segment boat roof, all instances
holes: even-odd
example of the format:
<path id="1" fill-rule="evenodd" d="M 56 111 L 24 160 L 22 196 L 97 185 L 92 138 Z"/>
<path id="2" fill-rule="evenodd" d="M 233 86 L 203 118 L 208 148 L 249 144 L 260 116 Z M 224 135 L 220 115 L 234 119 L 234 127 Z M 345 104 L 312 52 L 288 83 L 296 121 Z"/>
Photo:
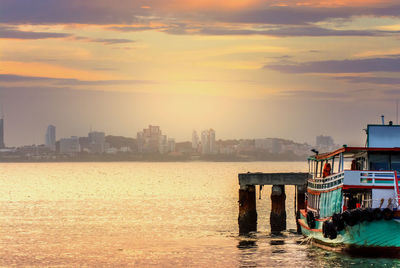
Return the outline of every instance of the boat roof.
<path id="1" fill-rule="evenodd" d="M 356 154 L 364 152 L 400 152 L 400 147 L 385 148 L 371 147 L 349 147 L 345 146 L 343 147 L 338 149 L 332 152 L 329 152 L 315 155 L 308 158 L 310 160 L 322 161 L 325 160 L 330 159 L 342 153 L 344 153 L 345 157 L 351 157 L 355 155 Z"/>

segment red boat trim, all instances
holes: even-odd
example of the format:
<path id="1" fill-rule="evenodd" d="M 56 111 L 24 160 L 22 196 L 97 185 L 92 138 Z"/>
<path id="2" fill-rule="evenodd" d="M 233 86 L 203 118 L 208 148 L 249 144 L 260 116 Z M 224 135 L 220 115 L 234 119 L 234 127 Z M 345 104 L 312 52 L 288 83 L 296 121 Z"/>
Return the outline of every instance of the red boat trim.
<path id="1" fill-rule="evenodd" d="M 367 152 L 371 152 L 369 151 L 376 152 L 399 152 L 400 148 L 384 148 L 364 147 L 342 147 L 344 148 L 340 148 L 335 151 L 328 153 L 321 154 L 314 156 L 313 157 L 317 160 L 321 161 L 322 160 L 328 159 L 341 153 L 348 153 Z"/>
<path id="2" fill-rule="evenodd" d="M 389 178 L 375 178 L 376 181 L 388 181 L 393 182 L 393 179 Z M 370 180 L 370 178 L 367 179 Z M 372 178 L 371 179 L 372 181 Z"/>
<path id="3" fill-rule="evenodd" d="M 319 195 L 322 193 L 317 191 L 316 191 L 308 189 L 307 188 L 307 192 L 314 195 Z"/>
<path id="4" fill-rule="evenodd" d="M 333 217 L 326 217 L 328 218 L 315 219 L 316 221 L 323 222 L 331 219 Z"/>
<path id="5" fill-rule="evenodd" d="M 343 185 L 343 188 L 344 190 L 349 189 L 392 189 L 395 187 L 393 186 L 381 186 L 373 185 L 375 186 L 359 185 Z"/>
<path id="6" fill-rule="evenodd" d="M 304 209 L 300 209 L 300 213 L 305 217 L 306 217 L 306 210 Z"/>
<path id="7" fill-rule="evenodd" d="M 322 230 L 318 229 L 312 229 L 307 226 L 302 219 L 298 219 L 299 224 L 304 228 L 311 231 L 316 232 L 322 232 Z"/>

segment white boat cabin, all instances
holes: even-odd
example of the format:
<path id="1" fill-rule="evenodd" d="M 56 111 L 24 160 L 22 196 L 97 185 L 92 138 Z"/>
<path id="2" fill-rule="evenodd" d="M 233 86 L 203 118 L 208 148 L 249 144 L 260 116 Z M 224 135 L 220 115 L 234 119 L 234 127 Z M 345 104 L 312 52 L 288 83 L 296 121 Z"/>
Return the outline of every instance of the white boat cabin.
<path id="1" fill-rule="evenodd" d="M 309 171 L 312 176 L 308 182 L 307 207 L 319 217 L 329 217 L 334 213 L 343 212 L 344 210 L 358 208 L 387 208 L 396 209 L 399 205 L 400 147 L 400 125 L 368 125 L 367 132 L 367 147 L 349 147 L 345 146 L 331 153 L 316 154 L 309 158 Z"/>

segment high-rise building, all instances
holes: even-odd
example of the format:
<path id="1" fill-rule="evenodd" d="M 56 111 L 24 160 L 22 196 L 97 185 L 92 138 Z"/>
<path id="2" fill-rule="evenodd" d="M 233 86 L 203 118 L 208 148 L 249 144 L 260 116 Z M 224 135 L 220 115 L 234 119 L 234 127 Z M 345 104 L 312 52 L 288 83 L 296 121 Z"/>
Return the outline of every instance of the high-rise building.
<path id="1" fill-rule="evenodd" d="M 166 135 L 160 135 L 159 140 L 159 145 L 158 152 L 159 150 L 160 154 L 163 154 L 168 153 L 168 140 Z"/>
<path id="2" fill-rule="evenodd" d="M 198 150 L 199 142 L 199 137 L 196 131 L 194 130 L 193 129 L 192 138 L 192 149 L 196 151 Z"/>
<path id="3" fill-rule="evenodd" d="M 207 130 L 202 131 L 201 138 L 201 142 L 202 154 L 213 154 L 217 153 L 216 144 L 216 137 L 215 130 L 211 129 Z"/>
<path id="4" fill-rule="evenodd" d="M 203 130 L 201 134 L 201 148 L 202 154 L 210 154 L 209 147 L 210 149 L 209 140 L 209 134 L 208 130 Z"/>
<path id="5" fill-rule="evenodd" d="M 216 143 L 216 135 L 215 130 L 211 129 L 209 131 L 209 138 L 210 152 L 211 154 L 215 154 L 217 152 Z"/>
<path id="6" fill-rule="evenodd" d="M 160 152 L 160 142 L 163 143 L 162 131 L 161 130 L 159 126 L 154 126 L 150 125 L 147 129 L 143 129 L 143 131 L 137 133 L 138 152 L 142 153 L 153 153 Z M 166 141 L 166 136 L 165 138 L 165 143 Z"/>
<path id="7" fill-rule="evenodd" d="M 49 125 L 47 129 L 45 140 L 46 147 L 53 151 L 57 150 L 56 149 L 56 127 L 52 125 Z"/>
<path id="8" fill-rule="evenodd" d="M 169 138 L 168 141 L 168 151 L 171 152 L 175 152 L 176 150 L 176 144 L 175 139 L 171 138 Z"/>
<path id="9" fill-rule="evenodd" d="M 4 137 L 4 119 L 2 116 L 0 119 L 0 149 L 4 149 L 5 148 Z"/>

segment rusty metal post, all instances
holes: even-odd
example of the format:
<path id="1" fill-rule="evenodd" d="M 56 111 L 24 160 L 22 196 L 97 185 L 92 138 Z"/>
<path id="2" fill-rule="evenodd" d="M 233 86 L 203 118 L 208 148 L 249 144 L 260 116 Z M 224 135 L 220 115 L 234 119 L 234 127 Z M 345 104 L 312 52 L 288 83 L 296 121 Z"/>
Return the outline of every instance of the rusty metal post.
<path id="1" fill-rule="evenodd" d="M 242 234 L 247 234 L 252 231 L 257 231 L 257 222 L 256 199 L 256 189 L 254 185 L 250 185 L 243 188 L 239 189 L 239 217 L 238 215 L 239 233 Z"/>
<path id="2" fill-rule="evenodd" d="M 271 233 L 274 234 L 280 234 L 282 230 L 283 231 L 286 230 L 286 220 L 285 199 L 286 201 L 285 189 L 284 185 L 273 185 L 271 195 L 271 210 L 270 217 Z"/>
<path id="3" fill-rule="evenodd" d="M 295 191 L 296 189 L 296 198 L 297 196 L 295 203 L 296 201 L 296 217 L 297 231 L 300 235 L 301 231 L 301 228 L 299 223 L 298 220 L 300 217 L 300 210 L 306 208 L 305 198 L 305 194 L 306 186 L 304 185 L 297 185 Z"/>

